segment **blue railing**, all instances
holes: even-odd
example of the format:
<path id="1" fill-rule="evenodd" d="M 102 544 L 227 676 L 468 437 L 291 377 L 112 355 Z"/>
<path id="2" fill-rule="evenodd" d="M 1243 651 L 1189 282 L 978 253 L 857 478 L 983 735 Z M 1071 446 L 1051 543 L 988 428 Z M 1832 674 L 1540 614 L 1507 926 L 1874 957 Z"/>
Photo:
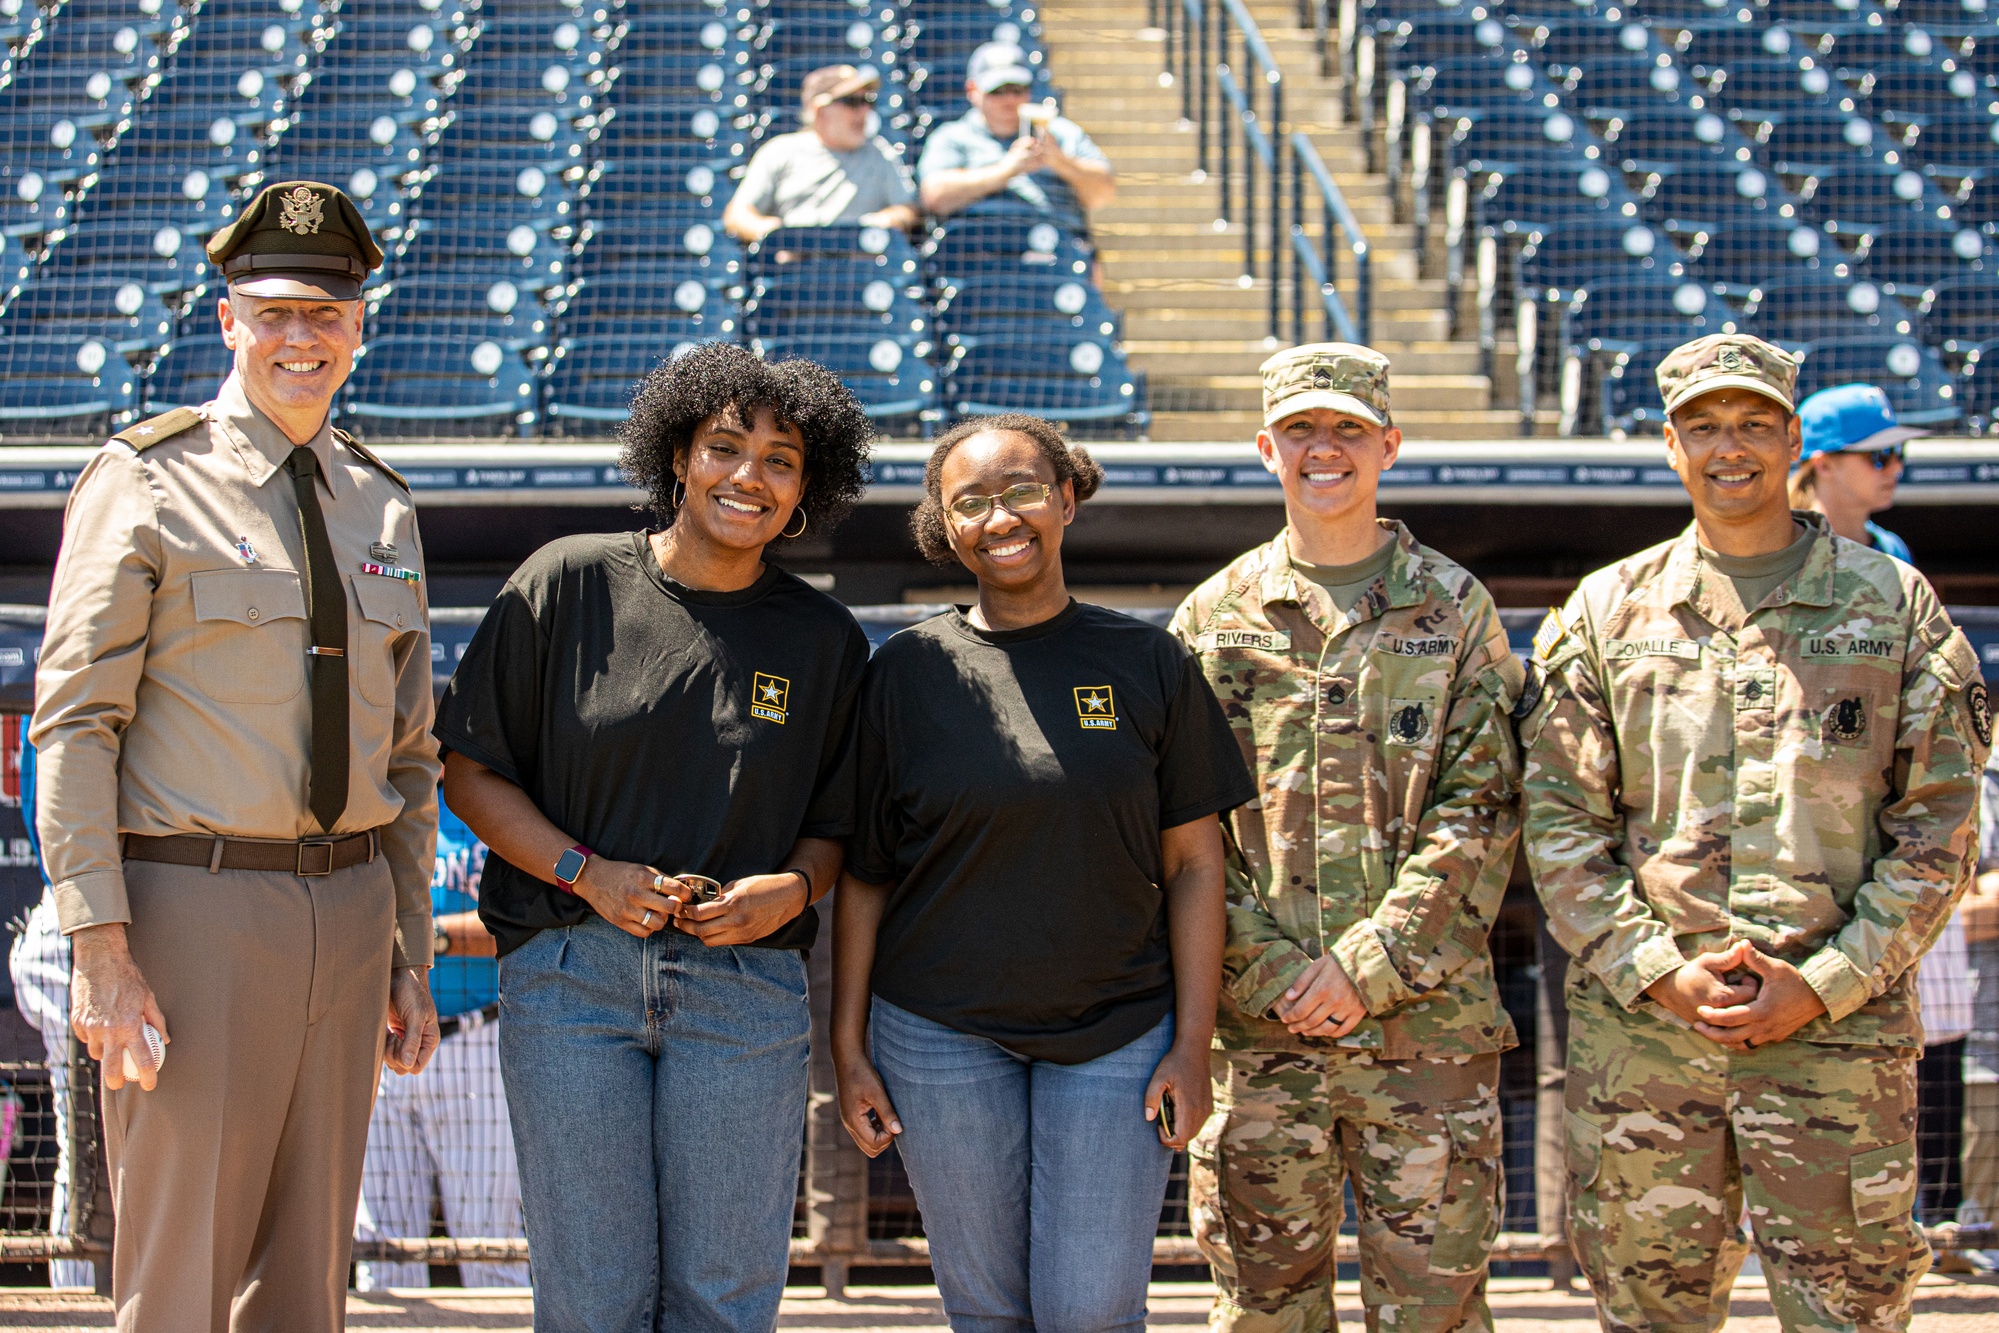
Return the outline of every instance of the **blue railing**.
<path id="1" fill-rule="evenodd" d="M 1354 215 L 1316 150 L 1302 133 L 1285 129 L 1284 75 L 1244 0 L 1154 0 L 1149 17 L 1166 34 L 1165 67 L 1181 91 L 1181 123 L 1196 132 L 1197 166 L 1204 177 L 1213 172 L 1220 193 L 1220 223 L 1242 228 L 1244 279 L 1269 282 L 1268 334 L 1282 337 L 1287 323 L 1293 340 L 1303 338 L 1309 310 L 1322 320 L 1328 335 L 1363 342 L 1368 332 L 1371 290 L 1367 243 Z M 1337 253 L 1343 248 L 1353 255 L 1351 310 L 1339 291 Z M 1306 195 L 1318 198 L 1316 244 Z M 1335 244 L 1335 227 L 1344 239 Z"/>

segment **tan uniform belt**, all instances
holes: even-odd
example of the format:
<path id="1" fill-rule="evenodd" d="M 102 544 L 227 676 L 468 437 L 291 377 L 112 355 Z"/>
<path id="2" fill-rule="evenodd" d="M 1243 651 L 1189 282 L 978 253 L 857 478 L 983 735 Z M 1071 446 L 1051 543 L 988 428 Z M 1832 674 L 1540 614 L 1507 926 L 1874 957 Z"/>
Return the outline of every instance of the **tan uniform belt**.
<path id="1" fill-rule="evenodd" d="M 124 858 L 191 866 L 205 866 L 213 873 L 225 868 L 288 872 L 301 876 L 324 876 L 335 870 L 374 860 L 379 853 L 379 828 L 336 838 L 299 840 L 295 842 L 253 840 L 203 835 L 150 836 L 126 833 L 123 840 Z"/>

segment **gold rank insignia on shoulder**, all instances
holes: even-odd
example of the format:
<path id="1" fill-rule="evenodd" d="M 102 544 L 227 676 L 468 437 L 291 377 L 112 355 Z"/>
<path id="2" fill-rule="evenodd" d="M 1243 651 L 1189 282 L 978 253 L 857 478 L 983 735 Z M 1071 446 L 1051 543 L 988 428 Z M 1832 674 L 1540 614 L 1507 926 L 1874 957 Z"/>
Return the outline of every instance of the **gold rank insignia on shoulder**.
<path id="1" fill-rule="evenodd" d="M 754 673 L 751 709 L 752 717 L 774 722 L 781 725 L 785 723 L 788 710 L 789 680 L 768 673 Z"/>
<path id="2" fill-rule="evenodd" d="M 1080 726 L 1085 729 L 1097 729 L 1114 730 L 1117 726 L 1117 714 L 1112 687 L 1108 685 L 1074 687 L 1074 691 Z"/>

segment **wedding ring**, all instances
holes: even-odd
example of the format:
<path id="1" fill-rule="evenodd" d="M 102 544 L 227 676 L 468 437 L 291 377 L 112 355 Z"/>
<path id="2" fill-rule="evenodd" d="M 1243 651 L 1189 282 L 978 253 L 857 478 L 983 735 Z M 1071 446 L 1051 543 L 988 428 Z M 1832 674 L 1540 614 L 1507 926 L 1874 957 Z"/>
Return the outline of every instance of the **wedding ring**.
<path id="1" fill-rule="evenodd" d="M 641 922 L 642 926 L 651 926 L 652 910 L 647 908 L 643 915 Z"/>
<path id="2" fill-rule="evenodd" d="M 664 892 L 664 886 L 669 878 L 661 872 L 655 875 L 652 886 L 655 892 Z"/>

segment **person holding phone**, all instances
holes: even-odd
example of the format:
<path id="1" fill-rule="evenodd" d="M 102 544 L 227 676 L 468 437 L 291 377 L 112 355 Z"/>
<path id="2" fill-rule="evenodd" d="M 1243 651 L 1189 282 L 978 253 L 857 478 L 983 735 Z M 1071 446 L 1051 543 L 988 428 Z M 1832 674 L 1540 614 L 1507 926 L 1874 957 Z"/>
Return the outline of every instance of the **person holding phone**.
<path id="1" fill-rule="evenodd" d="M 919 548 L 936 563 L 957 559 L 978 578 L 978 599 L 896 635 L 878 651 L 865 680 L 856 737 L 858 813 L 835 910 L 834 1053 L 842 1120 L 871 1157 L 896 1144 L 915 1190 L 948 1318 L 955 1330 L 1052 1328 L 1077 1333 L 1141 1325 L 1153 1243 L 1172 1157 L 1210 1114 L 1208 1068 L 1224 939 L 1222 813 L 1253 797 L 1253 788 L 1221 709 L 1191 656 L 1161 629 L 1069 597 L 1060 556 L 1064 530 L 1102 478 L 1099 467 L 1043 419 L 1013 414 L 961 423 L 937 442 L 913 523 Z"/>
<path id="2" fill-rule="evenodd" d="M 767 364 L 741 346 L 708 343 L 654 368 L 635 396 L 621 462 L 663 523 L 656 531 L 569 536 L 539 550 L 510 578 L 472 640 L 439 708 L 446 800 L 489 849 L 477 908 L 499 951 L 500 1060 L 517 1151 L 540 1328 L 589 1333 L 650 1329 L 666 1318 L 700 1330 L 771 1333 L 782 1294 L 808 1091 L 808 1014 L 803 956 L 818 928 L 811 904 L 835 882 L 853 813 L 850 725 L 868 649 L 846 608 L 768 561 L 771 543 L 834 524 L 859 495 L 872 427 L 860 405 L 829 371 L 803 359 Z M 694 902 L 697 878 L 720 884 L 720 893 Z"/>

